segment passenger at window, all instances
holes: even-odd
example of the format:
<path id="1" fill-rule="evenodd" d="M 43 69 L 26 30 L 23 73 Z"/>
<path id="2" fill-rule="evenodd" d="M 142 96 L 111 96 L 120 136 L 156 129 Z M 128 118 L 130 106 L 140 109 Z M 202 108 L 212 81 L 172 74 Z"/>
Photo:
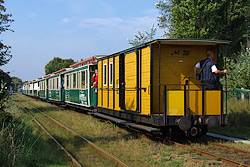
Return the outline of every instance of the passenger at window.
<path id="1" fill-rule="evenodd" d="M 97 88 L 98 84 L 98 71 L 99 70 L 95 69 L 95 74 L 93 74 L 92 78 L 93 86 L 90 87 L 93 88 L 94 88 L 94 93 L 97 93 L 98 86 Z"/>

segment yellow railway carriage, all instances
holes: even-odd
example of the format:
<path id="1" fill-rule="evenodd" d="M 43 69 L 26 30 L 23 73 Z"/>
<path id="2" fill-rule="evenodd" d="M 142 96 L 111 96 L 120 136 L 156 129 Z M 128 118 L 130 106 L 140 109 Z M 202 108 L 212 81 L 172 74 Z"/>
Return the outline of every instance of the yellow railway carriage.
<path id="1" fill-rule="evenodd" d="M 201 82 L 193 77 L 193 71 L 196 63 L 206 58 L 206 52 L 212 50 L 215 54 L 214 61 L 218 63 L 219 50 L 223 50 L 225 45 L 230 41 L 187 39 L 159 39 L 98 59 L 98 101 L 97 112 L 103 114 L 153 127 L 164 131 L 179 130 L 188 133 L 194 136 L 200 133 L 206 133 L 208 127 L 215 127 L 227 124 L 227 115 L 223 113 L 223 91 L 222 87 L 218 90 L 206 90 L 202 89 Z M 220 59 L 224 54 L 220 54 Z"/>

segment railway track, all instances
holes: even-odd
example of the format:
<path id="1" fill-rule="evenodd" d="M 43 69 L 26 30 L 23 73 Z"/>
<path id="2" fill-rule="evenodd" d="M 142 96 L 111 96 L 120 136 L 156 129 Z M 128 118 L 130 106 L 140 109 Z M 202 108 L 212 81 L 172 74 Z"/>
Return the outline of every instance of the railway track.
<path id="1" fill-rule="evenodd" d="M 183 143 L 179 141 L 179 142 L 165 138 L 160 135 L 155 135 L 135 129 L 131 128 L 128 129 L 137 133 L 142 133 L 152 139 L 161 141 L 167 144 L 171 144 L 184 148 L 191 150 L 201 155 L 218 160 L 233 166 L 250 167 L 250 152 L 231 147 L 221 144 L 215 143 L 208 138 L 204 141 L 200 142 L 200 146 L 205 148 L 201 149 L 190 146 L 190 143 L 183 144 Z"/>
<path id="2" fill-rule="evenodd" d="M 44 113 L 40 110 L 34 107 L 31 108 L 35 110 L 39 113 L 46 117 L 54 123 L 64 129 L 76 136 L 82 140 L 86 143 L 93 149 L 97 152 L 102 156 L 105 156 L 112 164 L 109 165 L 111 166 L 115 166 L 128 167 L 130 166 L 118 158 L 111 154 L 106 151 L 93 143 L 87 139 L 77 133 L 71 129 L 61 123 L 48 115 Z M 19 105 L 39 126 L 60 148 L 68 155 L 74 164 L 75 166 L 80 167 L 82 166 L 78 159 L 74 157 L 56 138 L 36 119 L 37 115 L 37 113 L 35 114 L 31 114 L 32 112 L 21 104 L 19 102 Z M 32 106 L 27 101 L 23 100 L 27 105 Z M 96 156 L 99 157 L 101 156 Z"/>
<path id="3" fill-rule="evenodd" d="M 193 147 L 188 145 L 173 141 L 169 141 L 178 146 L 192 150 L 195 152 L 207 157 L 211 157 L 215 159 L 220 160 L 233 166 L 250 167 L 250 153 L 242 150 L 236 149 L 232 147 L 226 146 L 221 144 L 213 143 L 209 143 L 206 145 L 202 145 L 200 146 L 205 148 L 201 149 L 195 148 Z"/>
<path id="4" fill-rule="evenodd" d="M 250 167 L 250 152 L 223 145 L 221 144 L 215 143 L 208 141 L 209 139 L 205 142 L 204 141 L 200 143 L 200 146 L 204 148 L 200 149 L 202 148 L 196 148 L 192 146 L 190 146 L 190 143 L 186 144 L 184 144 L 180 142 L 169 140 L 166 141 L 162 136 L 158 135 L 156 136 L 152 134 L 135 129 L 126 127 L 128 129 L 133 131 L 137 133 L 142 133 L 147 136 L 153 139 L 160 141 L 165 141 L 168 143 L 176 145 L 180 147 L 186 148 L 204 156 L 216 159 L 216 160 L 220 160 L 225 163 L 227 163 L 233 166 L 235 166 Z M 36 110 L 40 113 L 54 121 L 57 124 L 63 127 L 64 125 L 59 122 L 42 111 L 36 108 L 33 109 Z M 73 134 L 72 130 L 68 128 L 67 130 L 72 132 Z M 75 135 L 79 135 L 76 132 Z M 26 100 L 25 102 L 28 104 Z M 119 165 L 123 166 L 122 164 Z M 123 165 L 128 165 L 126 164 L 125 164 Z"/>

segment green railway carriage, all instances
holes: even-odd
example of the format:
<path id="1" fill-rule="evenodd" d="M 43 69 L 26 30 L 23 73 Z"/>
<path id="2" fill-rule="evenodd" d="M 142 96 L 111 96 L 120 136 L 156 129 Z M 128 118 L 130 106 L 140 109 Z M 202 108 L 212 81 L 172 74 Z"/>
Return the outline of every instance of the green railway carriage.
<path id="1" fill-rule="evenodd" d="M 64 103 L 65 98 L 64 81 L 64 72 L 65 72 L 70 69 L 69 68 L 65 68 L 61 70 L 60 70 L 49 75 L 45 81 L 45 86 L 47 82 L 47 86 L 48 84 L 47 88 L 49 88 L 44 90 L 47 90 L 46 94 L 48 99 L 50 100 L 59 102 Z"/>
<path id="2" fill-rule="evenodd" d="M 97 68 L 96 62 L 96 58 L 92 56 L 92 58 L 85 60 L 70 66 L 72 68 L 62 73 L 64 74 L 64 78 L 65 98 L 65 103 L 69 105 L 81 106 L 91 108 L 89 107 L 93 107 L 97 105 L 97 95 L 91 87 L 93 85 L 92 78 L 93 74 L 95 73 L 95 69 Z"/>
<path id="3" fill-rule="evenodd" d="M 33 96 L 33 82 L 32 81 L 28 83 L 28 90 L 27 95 L 32 96 Z"/>
<path id="4" fill-rule="evenodd" d="M 24 83 L 22 88 L 22 92 L 23 94 L 27 94 L 28 92 L 28 83 Z"/>
<path id="5" fill-rule="evenodd" d="M 39 80 L 39 97 L 42 99 L 47 99 L 47 93 L 48 95 L 47 88 L 47 78 L 51 75 L 46 75 L 48 76 L 41 77 L 43 78 Z"/>
<path id="6" fill-rule="evenodd" d="M 223 48 L 230 41 L 189 39 L 159 39 L 104 57 L 98 59 L 98 112 L 108 115 L 144 124 L 158 128 L 165 131 L 180 130 L 187 133 L 194 133 L 191 135 L 197 135 L 197 131 L 206 133 L 208 127 L 215 127 L 227 124 L 227 115 L 223 111 L 223 89 L 217 90 L 206 90 L 202 89 L 201 82 L 193 77 L 194 66 L 198 62 L 206 58 L 207 51 L 212 50 L 215 54 L 215 62 L 219 61 L 218 57 L 220 45 Z M 219 58 L 222 58 L 222 53 Z"/>
<path id="7" fill-rule="evenodd" d="M 39 79 L 34 80 L 32 81 L 33 85 L 33 92 L 32 96 L 38 97 L 39 95 Z"/>

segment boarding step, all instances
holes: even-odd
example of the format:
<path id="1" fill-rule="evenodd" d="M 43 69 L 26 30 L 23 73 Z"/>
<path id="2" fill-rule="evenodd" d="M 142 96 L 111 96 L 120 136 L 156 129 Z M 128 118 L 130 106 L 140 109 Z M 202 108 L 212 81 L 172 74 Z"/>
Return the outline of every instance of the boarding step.
<path id="1" fill-rule="evenodd" d="M 138 124 L 134 123 L 124 120 L 116 118 L 106 115 L 99 113 L 92 113 L 92 115 L 96 115 L 95 116 L 103 118 L 117 123 L 128 126 L 134 128 L 147 131 L 150 132 L 159 132 L 160 130 L 161 129 L 151 127 Z"/>

